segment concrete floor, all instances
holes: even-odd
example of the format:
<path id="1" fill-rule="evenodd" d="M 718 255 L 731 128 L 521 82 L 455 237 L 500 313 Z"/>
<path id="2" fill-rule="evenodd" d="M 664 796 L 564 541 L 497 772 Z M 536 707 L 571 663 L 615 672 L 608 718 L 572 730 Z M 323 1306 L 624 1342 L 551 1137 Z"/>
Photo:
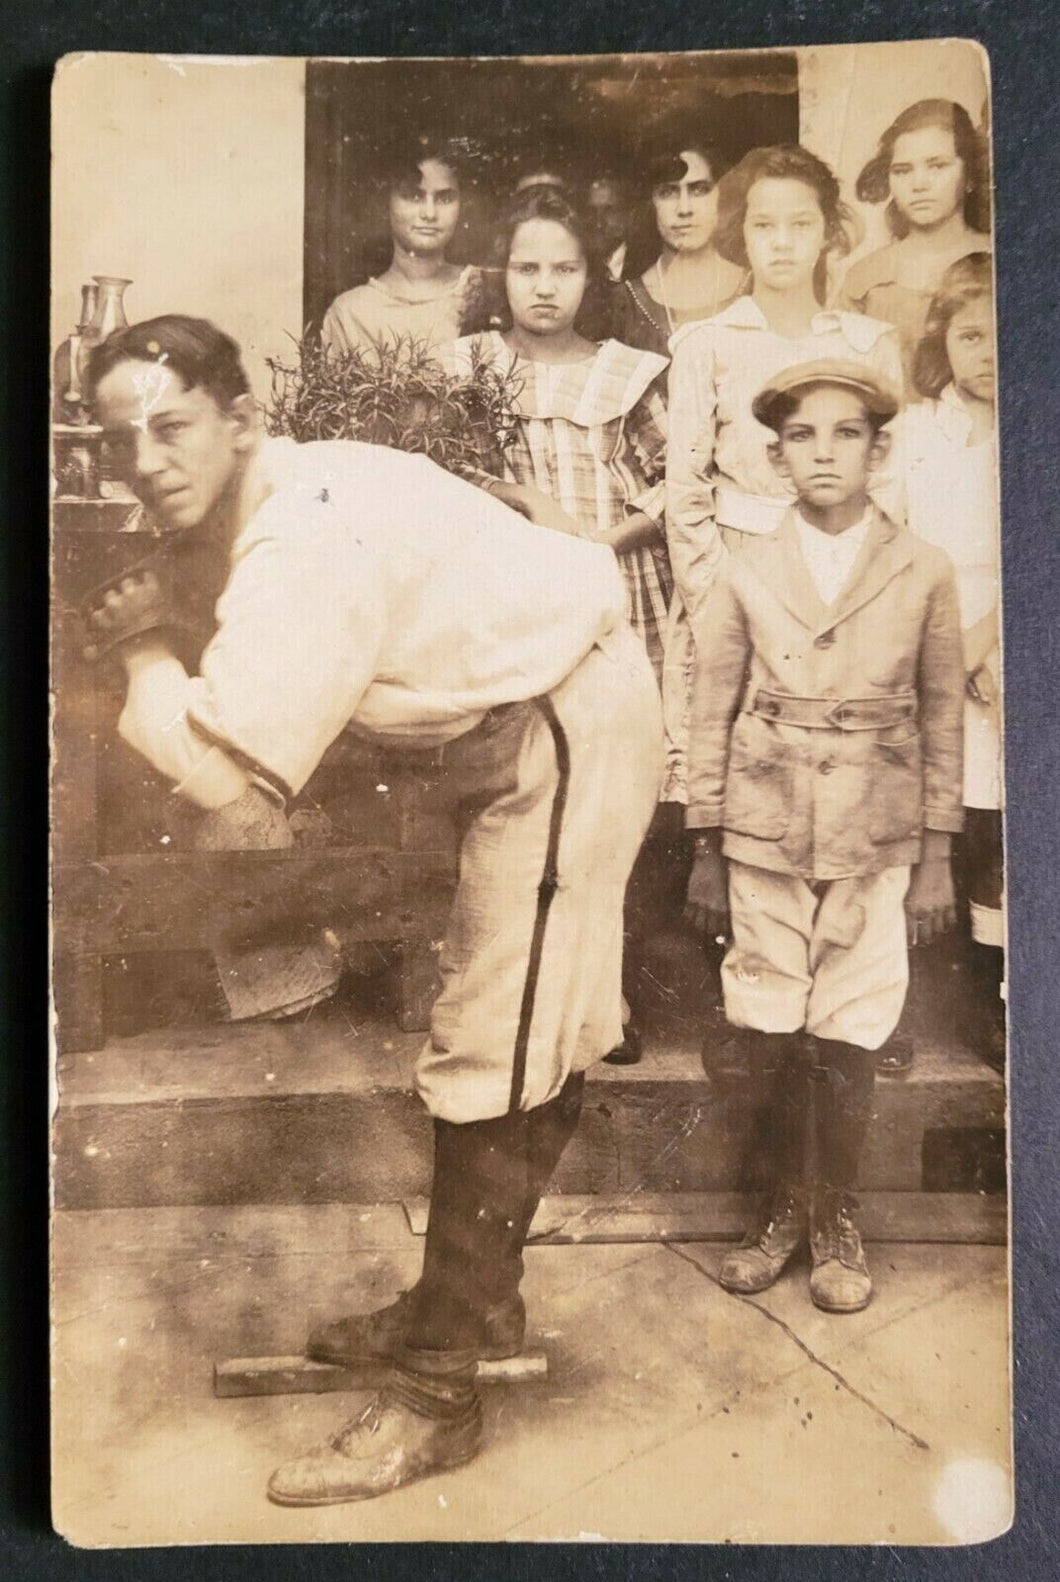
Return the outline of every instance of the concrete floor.
<path id="1" fill-rule="evenodd" d="M 271 1469 L 329 1433 L 360 1406 L 364 1397 L 333 1395 L 217 1400 L 212 1395 L 211 1366 L 216 1357 L 298 1352 L 309 1316 L 375 1304 L 416 1276 L 421 1248 L 400 1207 L 178 1208 L 58 1213 L 54 1230 L 53 1448 L 55 1525 L 74 1544 L 96 1546 L 263 1542 L 419 1540 L 572 1540 L 943 1544 L 985 1540 L 1009 1526 L 1011 1511 L 1006 1253 L 995 1246 L 881 1245 L 868 1248 L 878 1296 L 863 1314 L 842 1318 L 819 1314 L 808 1301 L 805 1266 L 796 1268 L 760 1299 L 733 1299 L 715 1283 L 723 1247 L 706 1243 L 539 1246 L 527 1251 L 528 1344 L 548 1351 L 549 1380 L 486 1389 L 486 1445 L 474 1464 L 365 1504 L 301 1511 L 273 1507 L 263 1493 Z"/>

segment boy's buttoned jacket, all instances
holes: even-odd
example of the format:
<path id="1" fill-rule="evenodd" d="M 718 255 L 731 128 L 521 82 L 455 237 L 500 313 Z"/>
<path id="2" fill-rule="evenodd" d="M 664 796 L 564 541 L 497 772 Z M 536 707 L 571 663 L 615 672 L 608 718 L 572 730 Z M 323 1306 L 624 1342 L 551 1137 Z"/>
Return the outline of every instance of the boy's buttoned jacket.
<path id="1" fill-rule="evenodd" d="M 806 568 L 792 511 L 777 530 L 731 556 L 695 623 L 696 663 L 691 702 L 688 827 L 723 827 L 725 855 L 750 865 L 814 880 L 831 880 L 919 862 L 923 828 L 957 833 L 962 828 L 962 721 L 965 678 L 955 580 L 949 557 L 876 511 L 850 577 L 834 604 L 823 603 Z"/>

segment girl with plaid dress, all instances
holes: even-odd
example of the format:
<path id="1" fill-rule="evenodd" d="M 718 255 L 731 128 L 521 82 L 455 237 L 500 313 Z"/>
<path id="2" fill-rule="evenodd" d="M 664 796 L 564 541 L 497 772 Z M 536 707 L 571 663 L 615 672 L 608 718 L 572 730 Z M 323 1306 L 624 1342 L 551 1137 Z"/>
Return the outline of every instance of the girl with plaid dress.
<path id="1" fill-rule="evenodd" d="M 668 359 L 609 339 L 594 341 L 587 334 L 602 285 L 587 227 L 563 193 L 538 187 L 517 197 L 500 235 L 498 249 L 506 300 L 501 315 L 507 328 L 457 340 L 452 355 L 458 369 L 466 370 L 483 359 L 514 370 L 519 388 L 514 404 L 512 441 L 505 451 L 505 479 L 544 493 L 567 514 L 570 532 L 608 544 L 615 552 L 626 581 L 630 618 L 660 678 L 672 582 L 663 526 L 666 411 L 660 384 Z"/>

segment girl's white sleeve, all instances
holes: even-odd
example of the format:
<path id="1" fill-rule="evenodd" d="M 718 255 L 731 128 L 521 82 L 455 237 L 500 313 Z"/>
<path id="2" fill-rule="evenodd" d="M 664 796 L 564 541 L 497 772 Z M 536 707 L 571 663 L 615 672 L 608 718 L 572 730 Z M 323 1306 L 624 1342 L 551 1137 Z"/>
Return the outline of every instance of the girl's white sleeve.
<path id="1" fill-rule="evenodd" d="M 693 623 L 712 586 L 725 555 L 714 517 L 713 468 L 717 404 L 713 342 L 709 336 L 698 333 L 678 340 L 673 350 L 669 384 L 666 495 L 666 530 L 671 563 L 678 590 Z"/>

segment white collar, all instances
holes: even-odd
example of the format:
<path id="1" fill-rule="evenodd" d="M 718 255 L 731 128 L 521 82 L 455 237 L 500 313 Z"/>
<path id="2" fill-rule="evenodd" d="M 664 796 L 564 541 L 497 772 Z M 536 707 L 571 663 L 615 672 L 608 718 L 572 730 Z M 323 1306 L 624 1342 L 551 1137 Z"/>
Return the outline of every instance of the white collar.
<path id="1" fill-rule="evenodd" d="M 813 535 L 809 541 L 819 550 L 825 547 L 818 541 L 822 540 L 838 549 L 842 546 L 846 549 L 859 547 L 867 535 L 873 519 L 874 507 L 870 501 L 862 518 L 840 534 L 828 534 L 808 521 L 802 512 L 801 507 L 796 506 L 794 514 L 797 528 L 804 539 L 808 535 Z"/>
<path id="2" fill-rule="evenodd" d="M 835 309 L 821 309 L 811 319 L 811 335 L 820 335 L 840 332 L 853 349 L 863 354 L 867 354 L 890 327 L 881 321 L 859 313 L 850 313 Z M 741 329 L 770 330 L 770 326 L 761 308 L 750 294 L 739 297 L 713 317 L 711 322 Z"/>

